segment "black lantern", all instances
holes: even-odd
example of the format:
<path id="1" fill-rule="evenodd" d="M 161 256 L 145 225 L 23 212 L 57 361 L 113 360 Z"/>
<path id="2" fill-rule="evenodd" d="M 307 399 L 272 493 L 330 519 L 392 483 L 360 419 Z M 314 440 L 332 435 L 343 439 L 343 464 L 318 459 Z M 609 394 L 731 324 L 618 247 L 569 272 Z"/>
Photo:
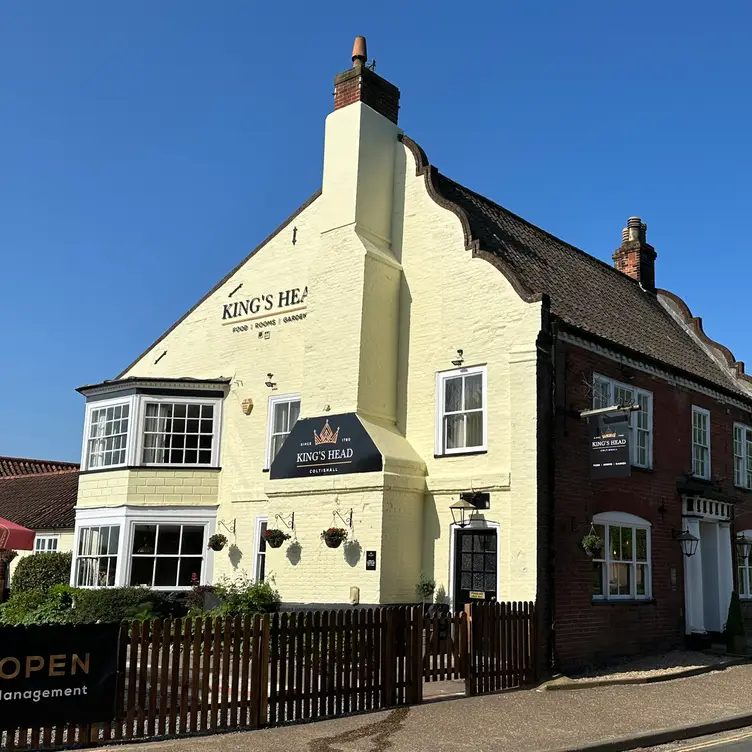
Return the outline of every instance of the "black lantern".
<path id="1" fill-rule="evenodd" d="M 451 511 L 454 523 L 461 528 L 463 528 L 468 525 L 470 521 L 469 518 L 476 509 L 476 506 L 468 500 L 462 498 L 450 506 Z"/>
<path id="2" fill-rule="evenodd" d="M 688 531 L 686 530 L 680 532 L 672 531 L 673 538 L 679 542 L 681 546 L 682 552 L 686 557 L 691 557 L 696 553 L 699 542 L 699 539 Z"/>
<path id="3" fill-rule="evenodd" d="M 747 560 L 750 556 L 752 545 L 752 540 L 743 535 L 737 537 L 736 542 L 737 554 L 740 560 Z"/>

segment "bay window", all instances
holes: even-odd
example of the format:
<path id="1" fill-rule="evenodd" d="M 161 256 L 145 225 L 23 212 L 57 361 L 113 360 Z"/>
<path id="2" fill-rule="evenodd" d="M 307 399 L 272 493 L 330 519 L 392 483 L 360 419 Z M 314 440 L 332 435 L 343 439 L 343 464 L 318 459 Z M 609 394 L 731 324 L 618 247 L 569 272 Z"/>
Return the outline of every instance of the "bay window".
<path id="1" fill-rule="evenodd" d="M 486 366 L 455 369 L 454 371 L 437 373 L 436 402 L 436 455 L 443 455 L 486 450 L 487 391 L 486 386 Z"/>
<path id="2" fill-rule="evenodd" d="M 593 530 L 605 542 L 602 551 L 593 557 L 593 569 L 592 596 L 594 600 L 630 600 L 649 599 L 651 595 L 651 559 L 650 522 L 630 514 L 613 512 L 596 515 L 593 519 Z"/>
<path id="3" fill-rule="evenodd" d="M 90 402 L 87 406 L 83 460 L 83 470 L 98 470 L 122 467 L 148 466 L 219 467 L 219 439 L 222 403 L 221 398 L 175 397 L 152 396 L 147 394 L 135 394 L 128 396 Z"/>
<path id="4" fill-rule="evenodd" d="M 735 424 L 733 430 L 734 479 L 735 486 L 748 489 L 752 489 L 752 428 L 741 424 Z"/>
<path id="5" fill-rule="evenodd" d="M 653 396 L 651 392 L 595 374 L 594 379 L 593 409 L 600 409 L 617 405 L 625 405 L 638 404 L 640 409 L 629 413 L 630 435 L 630 445 L 631 465 L 646 468 L 652 468 L 653 458 Z"/>
<path id="6" fill-rule="evenodd" d="M 711 476 L 710 457 L 710 414 L 708 410 L 693 406 L 692 409 L 692 461 L 693 473 L 696 477 L 709 480 Z"/>

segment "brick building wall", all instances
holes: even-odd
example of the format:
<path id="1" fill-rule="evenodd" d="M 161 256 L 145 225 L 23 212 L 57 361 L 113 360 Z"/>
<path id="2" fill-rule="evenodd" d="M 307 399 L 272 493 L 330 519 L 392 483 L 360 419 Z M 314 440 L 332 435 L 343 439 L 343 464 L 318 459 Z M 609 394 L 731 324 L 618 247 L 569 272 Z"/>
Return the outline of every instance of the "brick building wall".
<path id="1" fill-rule="evenodd" d="M 562 342 L 557 345 L 555 444 L 555 650 L 559 668 L 568 669 L 611 657 L 681 646 L 684 638 L 683 557 L 679 545 L 672 537 L 672 530 L 682 530 L 682 507 L 675 483 L 692 469 L 692 405 L 708 409 L 711 414 L 711 469 L 713 481 L 723 481 L 724 490 L 739 501 L 737 513 L 752 507 L 752 494 L 733 490 L 732 428 L 734 421 L 749 422 L 749 414 L 714 397 L 689 390 L 657 376 L 628 367 L 597 353 Z M 592 407 L 591 386 L 594 372 L 653 393 L 653 469 L 632 468 L 632 477 L 606 480 L 590 480 L 588 423 L 578 417 L 579 412 Z M 579 546 L 594 515 L 610 511 L 628 513 L 647 519 L 652 525 L 652 600 L 623 602 L 591 600 L 592 563 Z M 672 583 L 672 568 L 677 572 Z"/>

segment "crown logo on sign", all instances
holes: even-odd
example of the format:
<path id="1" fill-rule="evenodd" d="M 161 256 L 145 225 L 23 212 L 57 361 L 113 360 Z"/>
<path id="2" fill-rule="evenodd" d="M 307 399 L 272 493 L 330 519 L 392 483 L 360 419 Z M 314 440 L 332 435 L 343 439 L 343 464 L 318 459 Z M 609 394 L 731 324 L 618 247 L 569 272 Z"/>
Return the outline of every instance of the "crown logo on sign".
<path id="1" fill-rule="evenodd" d="M 339 426 L 335 432 L 331 428 L 327 419 L 322 430 L 318 435 L 314 428 L 313 432 L 315 445 L 326 444 L 335 444 L 338 439 Z"/>

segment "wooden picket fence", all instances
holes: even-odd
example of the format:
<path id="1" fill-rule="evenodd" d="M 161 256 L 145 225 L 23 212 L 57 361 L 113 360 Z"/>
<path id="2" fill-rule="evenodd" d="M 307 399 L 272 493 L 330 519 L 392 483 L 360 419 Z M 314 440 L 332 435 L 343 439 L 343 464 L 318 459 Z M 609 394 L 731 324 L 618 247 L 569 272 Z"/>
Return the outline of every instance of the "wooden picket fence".
<path id="1" fill-rule="evenodd" d="M 236 617 L 155 620 L 121 626 L 116 718 L 108 723 L 0 731 L 1 752 L 82 746 L 266 727 L 422 702 L 424 682 L 464 679 L 466 694 L 480 694 L 530 684 L 535 681 L 535 611 L 532 603 L 473 606 L 462 613 L 426 618 L 421 608 L 389 607 Z"/>

